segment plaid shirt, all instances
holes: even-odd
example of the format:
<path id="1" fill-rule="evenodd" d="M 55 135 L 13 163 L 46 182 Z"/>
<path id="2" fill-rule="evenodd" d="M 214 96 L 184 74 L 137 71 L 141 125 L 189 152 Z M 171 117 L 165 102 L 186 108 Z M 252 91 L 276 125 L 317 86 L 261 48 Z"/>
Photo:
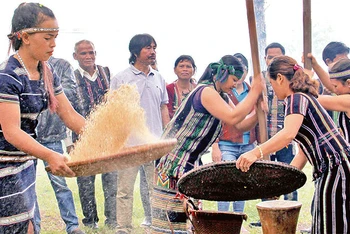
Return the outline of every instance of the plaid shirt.
<path id="1" fill-rule="evenodd" d="M 284 128 L 285 107 L 285 101 L 283 100 L 279 100 L 275 94 L 271 84 L 268 79 L 266 75 L 266 72 L 262 72 L 266 82 L 268 105 L 267 121 L 268 135 L 268 140 L 272 137 L 279 131 Z M 293 147 L 292 141 L 288 147 Z"/>
<path id="2" fill-rule="evenodd" d="M 284 100 L 278 100 L 278 99 L 273 90 L 271 83 L 266 79 L 266 83 L 268 102 L 267 124 L 268 130 L 268 138 L 270 138 L 283 128 L 284 124 L 285 108 Z"/>

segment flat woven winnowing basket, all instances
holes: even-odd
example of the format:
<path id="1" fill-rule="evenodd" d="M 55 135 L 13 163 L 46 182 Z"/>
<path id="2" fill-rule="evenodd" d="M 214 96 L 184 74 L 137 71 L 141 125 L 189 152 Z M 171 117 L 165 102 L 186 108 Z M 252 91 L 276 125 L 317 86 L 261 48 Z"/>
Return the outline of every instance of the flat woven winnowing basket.
<path id="1" fill-rule="evenodd" d="M 248 172 L 243 172 L 236 168 L 236 161 L 228 161 L 226 162 L 210 163 L 196 168 L 186 173 L 179 179 L 178 184 L 179 192 L 193 198 L 216 201 L 229 201 L 250 200 L 264 198 L 269 198 L 289 193 L 303 186 L 306 181 L 306 175 L 301 171 L 291 165 L 279 162 L 267 161 L 258 161 L 252 164 Z"/>

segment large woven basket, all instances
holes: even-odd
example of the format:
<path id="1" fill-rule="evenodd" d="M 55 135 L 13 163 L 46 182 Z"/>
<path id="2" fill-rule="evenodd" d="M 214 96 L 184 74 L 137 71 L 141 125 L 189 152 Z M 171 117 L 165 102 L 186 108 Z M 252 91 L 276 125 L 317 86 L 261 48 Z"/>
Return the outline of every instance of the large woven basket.
<path id="1" fill-rule="evenodd" d="M 263 161 L 258 161 L 252 164 L 248 172 L 243 172 L 236 168 L 236 161 L 225 161 L 227 162 L 210 163 L 196 168 L 187 172 L 180 178 L 177 185 L 180 193 L 192 198 L 216 201 L 231 201 L 250 200 L 264 198 L 269 198 L 289 193 L 299 188 L 305 184 L 306 180 L 306 176 L 303 172 L 292 166 L 281 162 Z"/>
<path id="2" fill-rule="evenodd" d="M 243 220 L 246 220 L 247 218 L 246 214 L 242 213 L 228 212 L 204 211 L 205 210 L 191 210 L 189 219 L 190 219 L 194 227 L 194 233 L 197 234 L 239 234 L 240 232 Z"/>

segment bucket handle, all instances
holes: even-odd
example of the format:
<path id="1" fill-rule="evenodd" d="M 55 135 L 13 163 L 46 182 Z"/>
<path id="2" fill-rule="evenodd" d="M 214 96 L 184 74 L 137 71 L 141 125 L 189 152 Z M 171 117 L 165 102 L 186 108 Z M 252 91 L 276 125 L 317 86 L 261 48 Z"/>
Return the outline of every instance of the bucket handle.
<path id="1" fill-rule="evenodd" d="M 198 210 L 198 209 L 195 205 L 192 200 L 188 199 L 188 197 L 183 194 L 182 194 L 178 192 L 174 197 L 173 199 L 175 200 L 179 200 L 183 202 L 185 212 L 187 216 L 189 218 L 187 208 L 185 207 L 188 201 L 192 204 L 193 208 Z M 174 229 L 169 217 L 167 210 L 168 210 L 168 205 L 170 201 L 169 200 L 166 204 L 166 215 L 169 226 L 170 229 L 172 234 L 175 234 Z M 191 222 L 192 224 L 192 220 L 190 220 Z"/>
<path id="2" fill-rule="evenodd" d="M 194 203 L 190 198 L 189 200 L 186 196 L 184 199 L 183 206 L 184 204 L 184 210 L 188 218 L 190 219 L 189 216 L 190 216 L 190 212 L 188 211 L 193 210 L 199 210 L 199 209 Z"/>
<path id="3" fill-rule="evenodd" d="M 199 208 L 195 205 L 193 201 L 187 197 L 185 197 L 184 200 L 183 204 L 184 206 L 184 210 L 186 214 L 186 215 L 190 221 L 194 230 L 194 233 L 200 233 L 195 230 L 195 225 L 193 223 L 191 216 L 191 211 L 194 210 L 199 210 Z"/>

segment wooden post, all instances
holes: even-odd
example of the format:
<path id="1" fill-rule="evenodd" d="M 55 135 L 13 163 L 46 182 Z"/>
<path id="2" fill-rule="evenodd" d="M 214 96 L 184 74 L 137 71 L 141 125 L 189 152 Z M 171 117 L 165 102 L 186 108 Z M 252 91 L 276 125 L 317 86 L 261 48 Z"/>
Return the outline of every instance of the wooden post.
<path id="1" fill-rule="evenodd" d="M 253 76 L 256 77 L 259 73 L 260 75 L 261 71 L 259 59 L 259 52 L 257 35 L 256 24 L 254 6 L 254 0 L 246 0 L 247 15 L 248 21 L 249 33 L 250 37 L 251 55 L 253 66 Z M 267 128 L 266 115 L 264 111 L 262 110 L 260 105 L 258 105 L 258 109 L 257 111 L 259 126 L 260 141 L 263 142 L 267 141 Z M 268 155 L 265 159 L 269 159 Z"/>
<path id="2" fill-rule="evenodd" d="M 303 46 L 304 64 L 304 68 L 311 70 L 312 68 L 311 59 L 307 58 L 307 54 L 312 52 L 312 39 L 311 20 L 311 0 L 303 0 Z"/>
<path id="3" fill-rule="evenodd" d="M 253 70 L 254 76 L 260 73 L 261 71 L 259 60 L 259 56 L 258 43 L 256 25 L 255 15 L 254 4 L 254 0 L 246 0 L 247 12 L 248 23 L 250 40 L 251 52 L 252 61 L 253 65 Z"/>

